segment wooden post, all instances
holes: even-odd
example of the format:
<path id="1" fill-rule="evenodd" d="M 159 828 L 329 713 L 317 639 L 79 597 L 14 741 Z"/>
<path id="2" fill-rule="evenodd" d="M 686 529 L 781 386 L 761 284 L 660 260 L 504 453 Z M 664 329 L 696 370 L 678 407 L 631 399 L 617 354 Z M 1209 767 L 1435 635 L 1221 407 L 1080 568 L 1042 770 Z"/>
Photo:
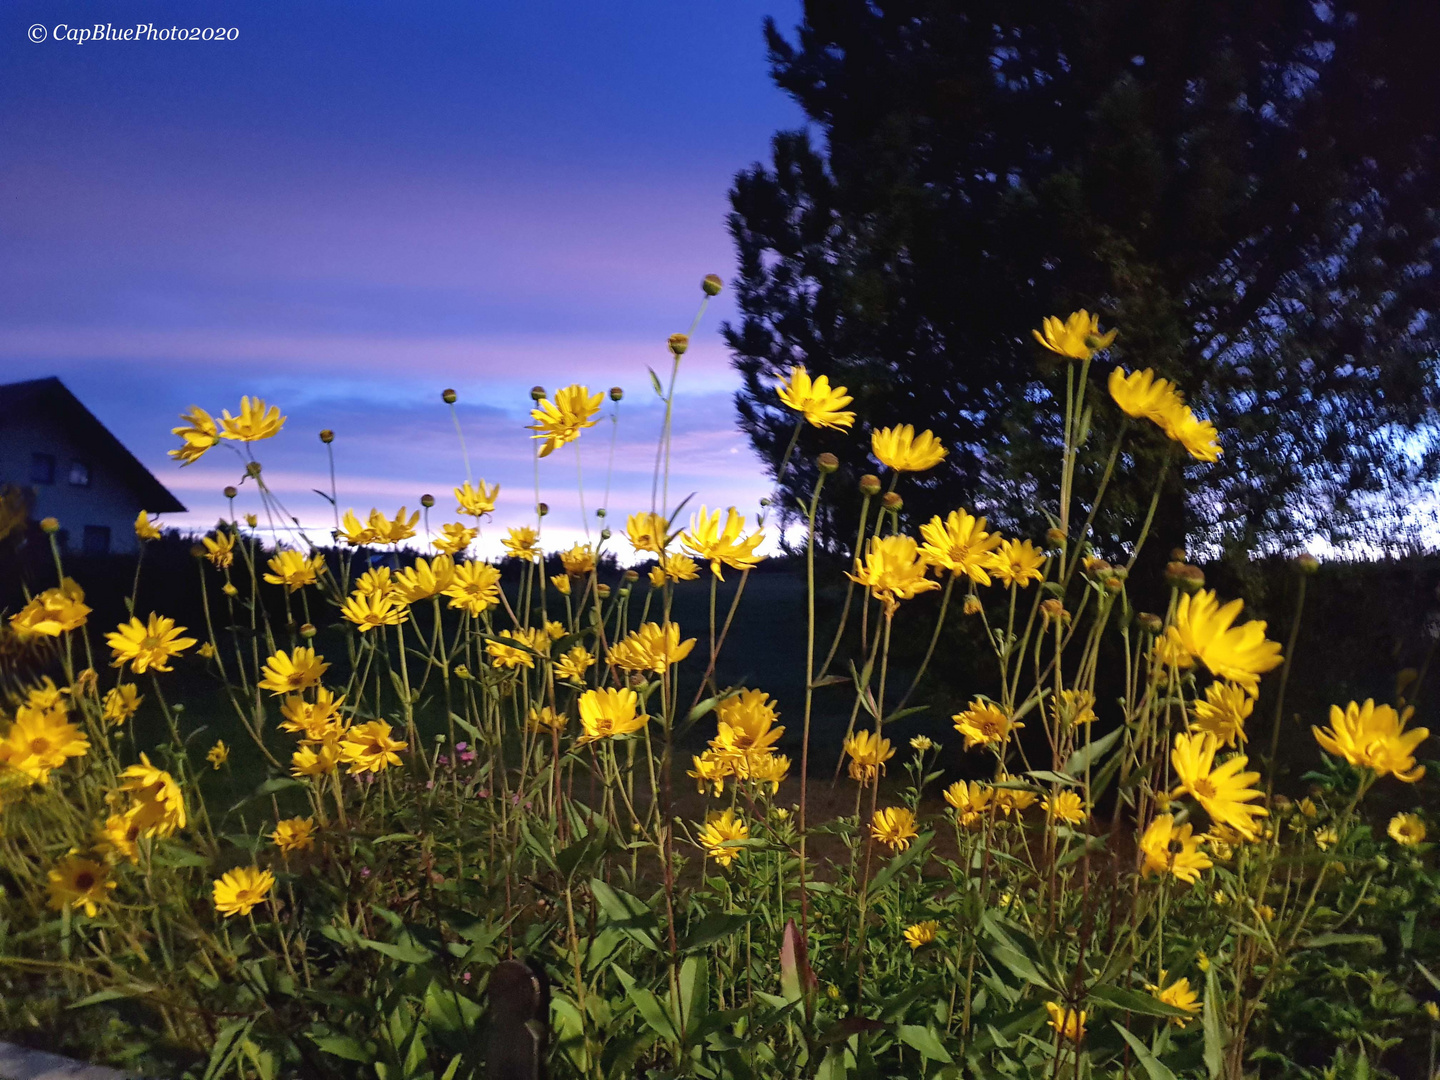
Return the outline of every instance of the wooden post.
<path id="1" fill-rule="evenodd" d="M 489 1080 L 548 1080 L 545 1058 L 548 1045 L 550 997 L 548 979 L 539 969 L 513 959 L 499 964 L 491 975 L 488 992 L 489 999 L 487 1073 Z"/>

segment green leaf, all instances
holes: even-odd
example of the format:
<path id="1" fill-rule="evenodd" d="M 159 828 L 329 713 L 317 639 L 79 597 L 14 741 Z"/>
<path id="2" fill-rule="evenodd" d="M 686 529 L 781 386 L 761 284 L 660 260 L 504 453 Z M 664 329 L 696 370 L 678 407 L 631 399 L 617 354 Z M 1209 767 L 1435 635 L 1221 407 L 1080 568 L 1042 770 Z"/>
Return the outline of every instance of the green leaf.
<path id="1" fill-rule="evenodd" d="M 1150 1080 L 1177 1080 L 1175 1074 L 1156 1057 L 1144 1043 L 1118 1022 L 1112 1022 L 1114 1027 L 1131 1048 Z"/>
<path id="2" fill-rule="evenodd" d="M 750 916 L 732 913 L 712 912 L 699 921 L 680 942 L 679 946 L 682 953 L 706 948 L 739 932 L 750 920 Z"/>
<path id="3" fill-rule="evenodd" d="M 1314 949 L 1342 945 L 1365 945 L 1372 951 L 1383 951 L 1384 943 L 1379 936 L 1364 934 L 1321 933 L 1300 943 L 1300 949 Z"/>
<path id="4" fill-rule="evenodd" d="M 708 982 L 709 958 L 693 955 L 686 958 L 682 964 L 679 979 L 681 1028 L 688 1036 L 692 1028 L 697 1002 L 708 1000 Z"/>
<path id="5" fill-rule="evenodd" d="M 1438 977 L 1417 960 L 1414 962 L 1416 967 L 1438 992 L 1440 990 L 1440 977 Z"/>
<path id="6" fill-rule="evenodd" d="M 1161 1001 L 1150 994 L 1113 986 L 1095 986 L 1088 989 L 1089 996 L 1096 1000 L 1107 1003 L 1128 1012 L 1159 1017 L 1192 1019 L 1194 1014 Z"/>
<path id="7" fill-rule="evenodd" d="M 876 874 L 867 891 L 871 898 L 878 896 L 898 874 L 921 859 L 935 835 L 933 830 L 921 834 L 905 851 L 899 853 L 883 868 Z"/>
<path id="8" fill-rule="evenodd" d="M 1066 762 L 1063 772 L 1072 776 L 1081 776 L 1092 763 L 1105 754 L 1121 737 L 1125 730 L 1122 725 L 1105 735 L 1074 751 Z"/>
<path id="9" fill-rule="evenodd" d="M 1048 783 L 1054 783 L 1069 786 L 1077 786 L 1082 782 L 1070 775 L 1049 770 L 1033 770 L 1022 774 L 1040 781 Z"/>
<path id="10" fill-rule="evenodd" d="M 657 395 L 657 397 L 664 398 L 664 393 L 660 379 L 653 369 L 647 366 L 647 371 L 649 374 L 652 387 Z"/>
<path id="11" fill-rule="evenodd" d="M 627 996 L 645 1021 L 662 1039 L 673 1044 L 678 1044 L 680 1040 L 672 1019 L 658 997 L 650 990 L 635 986 L 630 989 Z"/>
<path id="12" fill-rule="evenodd" d="M 309 1037 L 322 1051 L 342 1059 L 368 1065 L 374 1062 L 376 1056 L 374 1050 L 361 1043 L 356 1039 L 347 1035 L 316 1035 L 312 1033 Z"/>
<path id="13" fill-rule="evenodd" d="M 137 997 L 149 992 L 146 988 L 132 988 L 122 989 L 112 988 L 96 992 L 68 1005 L 67 1008 L 72 1010 L 83 1008 L 108 1001 Z"/>
<path id="14" fill-rule="evenodd" d="M 953 1059 L 945 1049 L 936 1033 L 930 1028 L 918 1025 L 899 1025 L 898 1036 L 902 1042 L 921 1053 L 927 1059 L 947 1064 L 952 1063 Z"/>
<path id="15" fill-rule="evenodd" d="M 1203 1057 L 1210 1080 L 1219 1080 L 1222 1073 L 1225 1044 L 1224 1022 L 1220 1012 L 1221 1005 L 1217 969 L 1212 965 L 1206 975 L 1206 987 L 1202 1013 L 1204 1036 L 1204 1050 Z"/>
<path id="16" fill-rule="evenodd" d="M 361 946 L 372 950 L 402 963 L 417 965 L 428 963 L 434 957 L 434 953 L 414 943 L 396 944 L 362 938 L 358 940 Z"/>
<path id="17" fill-rule="evenodd" d="M 654 915 L 646 905 L 636 897 L 617 889 L 597 878 L 592 878 L 590 884 L 593 895 L 611 925 L 624 932 L 634 940 L 655 952 L 661 948 L 656 933 L 657 923 Z"/>

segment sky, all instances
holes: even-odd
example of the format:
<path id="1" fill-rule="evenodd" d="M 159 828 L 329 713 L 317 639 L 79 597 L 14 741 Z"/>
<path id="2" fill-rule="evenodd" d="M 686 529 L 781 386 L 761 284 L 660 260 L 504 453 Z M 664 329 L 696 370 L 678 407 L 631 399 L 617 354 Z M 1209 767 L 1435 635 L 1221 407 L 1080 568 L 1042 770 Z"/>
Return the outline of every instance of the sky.
<path id="1" fill-rule="evenodd" d="M 9 0 L 0 17 L 0 382 L 57 374 L 190 510 L 168 523 L 207 528 L 225 511 L 222 489 L 239 478 L 239 459 L 224 446 L 183 470 L 165 456 L 180 412 L 191 405 L 235 411 L 245 393 L 278 404 L 289 418 L 280 436 L 254 446 L 268 482 L 293 514 L 318 527 L 330 520 L 328 463 L 317 432 L 333 429 L 340 507 L 396 509 L 434 492 L 442 522 L 467 471 L 441 390 L 452 386 L 474 476 L 503 485 L 496 526 L 530 521 L 534 499 L 529 387 L 624 387 L 617 426 L 607 419 L 580 440 L 590 520 L 610 478 L 611 518 L 648 507 L 660 411 L 646 369 L 667 366 L 666 337 L 691 325 L 707 272 L 731 280 L 735 254 L 724 224 L 734 172 L 766 157 L 773 133 L 803 124 L 799 108 L 769 81 L 761 24 L 768 14 L 789 30 L 800 18 L 799 0 L 631 0 L 616 6 L 557 0 L 438 2 L 204 2 Z M 754 510 L 769 485 L 734 417 L 735 377 L 718 330 L 735 312 L 725 292 L 711 303 L 679 372 L 671 497 Z M 552 542 L 581 531 L 572 447 L 541 462 Z M 73 31 L 101 24 L 123 28 L 234 27 L 230 41 L 76 41 Z"/>

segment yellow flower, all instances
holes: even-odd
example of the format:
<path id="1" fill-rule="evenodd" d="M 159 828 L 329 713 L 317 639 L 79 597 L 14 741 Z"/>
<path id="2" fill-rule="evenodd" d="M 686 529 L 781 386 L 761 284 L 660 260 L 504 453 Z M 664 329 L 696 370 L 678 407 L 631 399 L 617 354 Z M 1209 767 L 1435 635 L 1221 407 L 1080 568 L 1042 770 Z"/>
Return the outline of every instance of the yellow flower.
<path id="1" fill-rule="evenodd" d="M 1273 921 L 1276 914 L 1272 906 L 1264 904 L 1256 905 L 1255 910 L 1260 919 L 1266 922 Z"/>
<path id="2" fill-rule="evenodd" d="M 450 599 L 449 608 L 463 610 L 476 617 L 499 602 L 501 571 L 487 563 L 479 562 L 470 562 L 455 566 L 452 579 L 443 594 Z"/>
<path id="3" fill-rule="evenodd" d="M 1324 827 L 1314 830 L 1313 836 L 1317 847 L 1322 852 L 1337 844 L 1339 839 L 1337 830 L 1332 827 Z"/>
<path id="4" fill-rule="evenodd" d="M 250 867 L 233 869 L 222 876 L 213 883 L 213 901 L 217 912 L 224 916 L 249 915 L 253 909 L 268 898 L 276 882 L 272 871 Z"/>
<path id="5" fill-rule="evenodd" d="M 325 560 L 323 554 L 315 554 L 308 557 L 297 551 L 286 549 L 277 552 L 268 562 L 268 571 L 263 577 L 267 583 L 285 586 L 288 592 L 294 592 L 305 586 L 316 584 L 317 574 L 325 568 Z"/>
<path id="6" fill-rule="evenodd" d="M 666 553 L 660 557 L 658 564 L 649 573 L 649 579 L 652 586 L 657 588 L 663 586 L 667 580 L 676 582 L 695 580 L 699 575 L 699 568 L 697 563 L 687 556 L 679 553 Z"/>
<path id="7" fill-rule="evenodd" d="M 19 633 L 55 637 L 84 625 L 92 608 L 84 604 L 84 591 L 72 578 L 62 578 L 60 586 L 45 590 L 30 601 L 10 618 L 11 626 Z"/>
<path id="8" fill-rule="evenodd" d="M 1241 685 L 1215 682 L 1206 688 L 1206 700 L 1194 702 L 1194 721 L 1189 725 L 1191 732 L 1202 732 L 1212 734 L 1225 746 L 1234 747 L 1238 741 L 1243 743 L 1247 738 L 1243 725 L 1254 709 L 1255 700 Z"/>
<path id="9" fill-rule="evenodd" d="M 756 549 L 765 537 L 762 529 L 747 538 L 741 538 L 746 520 L 734 506 L 725 511 L 725 525 L 721 526 L 721 511 L 717 509 L 712 516 L 703 504 L 691 521 L 690 529 L 681 535 L 681 543 L 691 554 L 708 561 L 715 577 L 723 580 L 721 564 L 743 570 L 750 569 L 759 563 L 764 557 L 756 554 Z"/>
<path id="10" fill-rule="evenodd" d="M 1117 333 L 1114 329 L 1103 335 L 1099 333 L 1099 316 L 1082 309 L 1073 313 L 1063 323 L 1057 316 L 1045 317 L 1042 322 L 1043 335 L 1041 330 L 1032 330 L 1035 339 L 1047 349 L 1060 355 L 1077 360 L 1089 360 L 1094 353 L 1106 349 L 1113 343 Z"/>
<path id="11" fill-rule="evenodd" d="M 788 774 L 790 763 L 788 756 L 774 753 L 750 754 L 737 764 L 736 774 L 738 778 L 747 780 L 760 785 L 769 785 L 772 794 L 776 793 Z"/>
<path id="12" fill-rule="evenodd" d="M 772 726 L 778 717 L 777 709 L 764 691 L 745 689 L 718 702 L 716 708 L 718 734 L 709 746 L 717 753 L 748 764 L 750 756 L 768 755 L 785 730 L 783 726 Z M 745 777 L 745 768 L 737 763 L 736 774 Z"/>
<path id="13" fill-rule="evenodd" d="M 51 770 L 62 766 L 68 758 L 85 756 L 90 747 L 87 736 L 75 725 L 69 722 L 63 706 L 43 711 L 23 704 L 17 710 L 15 719 L 0 745 L 0 760 L 23 773 L 32 781 L 47 785 Z"/>
<path id="14" fill-rule="evenodd" d="M 550 581 L 557 591 L 566 596 L 571 595 L 571 582 L 568 574 L 562 573 L 550 577 Z"/>
<path id="15" fill-rule="evenodd" d="M 1253 696 L 1258 692 L 1258 677 L 1282 663 L 1280 644 L 1265 639 L 1266 621 L 1251 621 L 1238 626 L 1232 625 L 1243 609 L 1243 601 L 1236 599 L 1221 607 L 1213 590 L 1203 590 L 1191 595 L 1181 595 L 1177 603 L 1173 622 L 1166 634 L 1186 652 L 1199 659 L 1217 677 L 1236 683 Z"/>
<path id="16" fill-rule="evenodd" d="M 313 745 L 301 746 L 292 756 L 292 774 L 297 777 L 316 777 L 332 773 L 341 761 L 343 752 L 339 742 L 324 742 Z"/>
<path id="17" fill-rule="evenodd" d="M 186 825 L 187 817 L 183 792 L 170 774 L 151 765 L 146 754 L 141 752 L 139 764 L 130 766 L 120 774 L 120 790 L 132 794 L 138 803 L 133 809 L 137 824 L 145 834 L 163 837 Z"/>
<path id="18" fill-rule="evenodd" d="M 1003 542 L 1000 534 L 986 532 L 986 518 L 973 516 L 964 509 L 949 512 L 943 521 L 938 515 L 920 527 L 923 543 L 920 554 L 936 569 L 949 570 L 956 577 L 965 576 L 977 584 L 988 586 L 991 582 L 988 570 L 990 553 Z"/>
<path id="19" fill-rule="evenodd" d="M 122 724 L 136 713 L 143 698 L 134 684 L 120 684 L 108 691 L 102 701 L 102 717 L 108 724 L 115 725 Z"/>
<path id="20" fill-rule="evenodd" d="M 851 778 L 862 783 L 867 783 L 875 779 L 877 775 L 884 772 L 884 763 L 894 756 L 894 751 L 889 740 L 867 731 L 858 731 L 843 744 L 843 753 L 851 758 L 848 771 Z"/>
<path id="21" fill-rule="evenodd" d="M 1076 727 L 1092 723 L 1095 719 L 1094 705 L 1095 699 L 1093 692 L 1077 690 L 1063 690 L 1051 700 L 1051 711 L 1057 722 L 1064 728 Z"/>
<path id="22" fill-rule="evenodd" d="M 138 857 L 138 840 L 143 832 L 139 814 L 141 807 L 133 807 L 122 814 L 110 814 L 96 834 L 95 841 L 96 848 L 110 859 L 123 858 L 136 862 Z"/>
<path id="23" fill-rule="evenodd" d="M 1163 428 L 1169 418 L 1184 402 L 1177 388 L 1168 380 L 1155 377 L 1151 368 L 1129 373 L 1118 367 L 1110 373 L 1108 384 L 1110 394 L 1118 406 L 1131 417 L 1149 420 Z"/>
<path id="24" fill-rule="evenodd" d="M 549 706 L 539 707 L 532 706 L 529 711 L 528 718 L 528 724 L 531 731 L 540 732 L 563 732 L 568 722 L 568 717 L 563 713 L 558 712 Z"/>
<path id="25" fill-rule="evenodd" d="M 345 723 L 341 713 L 345 695 L 337 696 L 327 688 L 318 687 L 314 703 L 306 702 L 299 693 L 287 697 L 281 707 L 282 722 L 281 729 L 293 733 L 301 733 L 306 740 L 321 741 L 343 734 Z"/>
<path id="26" fill-rule="evenodd" d="M 205 557 L 218 569 L 228 569 L 233 563 L 234 557 L 233 552 L 236 541 L 236 536 L 233 532 L 217 531 L 213 537 L 209 536 L 202 537 L 202 543 L 206 551 Z"/>
<path id="27" fill-rule="evenodd" d="M 510 528 L 501 542 L 509 556 L 530 561 L 540 561 L 541 553 L 537 546 L 539 538 L 535 529 L 528 526 Z"/>
<path id="28" fill-rule="evenodd" d="M 374 530 L 362 525 L 352 509 L 347 509 L 342 519 L 337 535 L 353 546 L 360 546 L 372 543 L 376 539 Z"/>
<path id="29" fill-rule="evenodd" d="M 1012 731 L 1024 727 L 1023 723 L 1015 722 L 995 703 L 974 698 L 966 710 L 952 716 L 955 728 L 965 739 L 965 749 L 970 750 L 977 746 L 998 745 L 1008 738 Z"/>
<path id="30" fill-rule="evenodd" d="M 497 484 L 487 488 L 482 478 L 474 488 L 468 480 L 461 486 L 453 489 L 457 502 L 456 512 L 478 518 L 493 513 L 501 486 Z"/>
<path id="31" fill-rule="evenodd" d="M 341 608 L 342 617 L 356 625 L 359 632 L 363 633 L 371 629 L 393 625 L 399 625 L 408 621 L 408 613 L 404 604 L 388 593 L 367 595 L 356 593 L 346 599 Z"/>
<path id="32" fill-rule="evenodd" d="M 871 537 L 863 564 L 857 557 L 853 574 L 847 571 L 847 577 L 869 590 L 872 596 L 881 601 L 887 613 L 893 613 L 899 601 L 910 599 L 923 592 L 938 589 L 940 584 L 927 576 L 929 564 L 913 538 L 902 534 L 894 534 L 886 537 Z"/>
<path id="33" fill-rule="evenodd" d="M 1191 668 L 1194 663 L 1194 658 L 1175 637 L 1167 635 L 1156 638 L 1153 644 L 1151 652 L 1152 663 L 1158 668 L 1164 671 L 1174 668 L 1182 671 Z"/>
<path id="34" fill-rule="evenodd" d="M 680 627 L 674 622 L 662 626 L 647 622 L 610 648 L 609 660 L 625 671 L 650 671 L 662 675 L 670 665 L 677 664 L 687 657 L 694 647 L 695 639 L 680 640 Z"/>
<path id="35" fill-rule="evenodd" d="M 853 425 L 855 414 L 851 411 L 842 411 L 852 400 L 845 387 L 838 386 L 831 388 L 827 375 L 820 375 L 812 380 L 803 365 L 792 366 L 789 381 L 777 387 L 778 398 L 783 404 L 802 415 L 810 425 L 823 428 L 848 429 Z"/>
<path id="36" fill-rule="evenodd" d="M 1433 1001 L 1428 1001 L 1422 1004 L 1422 1009 L 1432 1022 L 1440 1022 L 1440 1005 Z"/>
<path id="37" fill-rule="evenodd" d="M 698 841 L 708 855 L 723 867 L 727 867 L 742 854 L 743 848 L 731 845 L 735 842 L 747 840 L 750 836 L 748 825 L 730 808 L 722 812 L 709 814 Z"/>
<path id="38" fill-rule="evenodd" d="M 1397 813 L 1390 821 L 1387 828 L 1388 835 L 1398 844 L 1408 847 L 1414 847 L 1424 842 L 1427 832 L 1425 825 L 1418 815 L 1411 813 Z"/>
<path id="39" fill-rule="evenodd" d="M 635 550 L 662 555 L 667 545 L 668 533 L 668 522 L 663 515 L 649 512 L 628 515 L 626 530 L 627 538 Z"/>
<path id="40" fill-rule="evenodd" d="M 209 642 L 203 642 L 199 647 L 196 654 L 205 659 L 209 659 L 214 658 L 217 654 L 217 650 L 213 644 Z"/>
<path id="41" fill-rule="evenodd" d="M 1155 818 L 1142 836 L 1139 846 L 1144 859 L 1141 873 L 1147 877 L 1157 874 L 1171 874 L 1179 880 L 1191 885 L 1198 880 L 1201 872 L 1213 865 L 1211 859 L 1199 849 L 1200 838 L 1194 836 L 1192 827 L 1189 823 L 1176 827 L 1173 815 L 1163 814 Z"/>
<path id="42" fill-rule="evenodd" d="M 128 662 L 135 674 L 142 674 L 149 670 L 166 673 L 171 670 L 168 661 L 196 643 L 196 639 L 180 637 L 186 628 L 175 624 L 173 619 L 151 613 L 147 623 L 141 623 L 138 618 L 133 618 L 105 636 L 114 656 L 112 666 L 121 667 Z"/>
<path id="43" fill-rule="evenodd" d="M 283 650 L 270 656 L 265 663 L 258 686 L 275 694 L 291 694 L 317 685 L 330 665 L 310 647 L 297 647 L 288 654 Z"/>
<path id="44" fill-rule="evenodd" d="M 243 396 L 238 416 L 232 417 L 228 410 L 223 411 L 219 421 L 220 438 L 248 442 L 269 438 L 279 433 L 287 419 L 282 416 L 278 407 L 272 406 L 268 407 L 263 399 Z"/>
<path id="45" fill-rule="evenodd" d="M 1048 1001 L 1044 1003 L 1049 1016 L 1048 1024 L 1063 1040 L 1077 1044 L 1085 1038 L 1087 1011 L 1062 1006 L 1054 1002 Z"/>
<path id="46" fill-rule="evenodd" d="M 927 753 L 933 749 L 938 749 L 935 743 L 927 736 L 922 735 L 913 737 L 910 741 L 910 746 L 918 752 L 922 754 Z"/>
<path id="47" fill-rule="evenodd" d="M 172 459 L 180 461 L 182 467 L 192 463 L 200 458 L 209 449 L 219 442 L 218 426 L 208 412 L 198 406 L 192 406 L 187 412 L 181 414 L 182 425 L 171 429 L 173 434 L 182 437 L 182 446 L 167 452 Z"/>
<path id="48" fill-rule="evenodd" d="M 222 587 L 222 592 L 228 597 L 233 598 L 238 595 L 238 589 L 232 583 L 227 581 Z"/>
<path id="49" fill-rule="evenodd" d="M 1298 808 L 1303 816 L 1310 818 L 1315 818 L 1318 814 L 1318 809 L 1313 800 L 1307 796 L 1297 804 Z"/>
<path id="50" fill-rule="evenodd" d="M 588 574 L 595 570 L 596 562 L 595 552 L 591 545 L 576 542 L 570 549 L 560 552 L 559 557 L 566 573 L 570 575 L 580 576 Z"/>
<path id="51" fill-rule="evenodd" d="M 577 743 L 584 744 L 601 739 L 630 734 L 644 728 L 649 718 L 646 714 L 638 712 L 638 696 L 634 690 L 604 688 L 588 690 L 579 697 L 578 708 L 583 732 Z"/>
<path id="52" fill-rule="evenodd" d="M 406 748 L 406 742 L 392 737 L 392 725 L 382 720 L 373 720 L 349 728 L 340 744 L 341 760 L 349 764 L 349 773 L 353 775 L 369 772 L 380 772 L 393 765 L 398 766 L 401 762 L 398 752 Z"/>
<path id="53" fill-rule="evenodd" d="M 501 669 L 534 668 L 535 654 L 548 652 L 548 636 L 540 629 L 519 628 L 515 631 L 501 630 L 497 637 L 517 642 L 522 648 L 494 639 L 487 642 L 487 652 L 492 665 Z"/>
<path id="54" fill-rule="evenodd" d="M 972 829 L 980 827 L 991 804 L 992 796 L 991 790 L 981 783 L 974 781 L 955 781 L 943 792 L 945 800 L 956 812 L 956 818 L 961 827 Z"/>
<path id="55" fill-rule="evenodd" d="M 871 834 L 875 839 L 885 844 L 895 851 L 904 851 L 918 834 L 915 818 L 912 811 L 903 807 L 890 807 L 876 811 L 872 819 Z"/>
<path id="56" fill-rule="evenodd" d="M 365 571 L 354 583 L 354 593 L 363 596 L 386 596 L 398 600 L 398 595 L 391 569 L 383 565 Z"/>
<path id="57" fill-rule="evenodd" d="M 987 568 L 1004 587 L 1016 586 L 1026 588 L 1030 581 L 1044 581 L 1045 554 L 1028 540 L 1005 539 L 989 556 Z"/>
<path id="58" fill-rule="evenodd" d="M 701 756 L 692 756 L 694 768 L 687 772 L 688 776 L 696 780 L 698 792 L 703 793 L 707 787 L 713 787 L 713 793 L 717 798 L 723 793 L 725 778 L 734 775 L 734 760 L 712 750 L 705 751 Z"/>
<path id="59" fill-rule="evenodd" d="M 134 521 L 134 530 L 137 538 L 143 541 L 160 539 L 162 534 L 158 526 L 150 521 L 148 514 L 145 510 L 141 510 Z"/>
<path id="60" fill-rule="evenodd" d="M 1187 978 L 1181 978 L 1167 986 L 1146 983 L 1145 989 L 1160 1002 L 1194 1015 L 1202 1011 L 1198 995 L 1190 986 Z M 1172 1025 L 1184 1027 L 1186 1020 L 1180 1017 L 1171 1017 Z M 1160 983 L 1164 984 L 1167 974 L 1163 969 L 1160 974 Z"/>
<path id="61" fill-rule="evenodd" d="M 1343 712 L 1337 705 L 1331 708 L 1331 728 L 1311 727 L 1318 744 L 1328 753 L 1345 758 L 1351 765 L 1372 770 L 1380 779 L 1389 774 L 1406 783 L 1414 783 L 1424 776 L 1425 766 L 1415 766 L 1414 749 L 1429 736 L 1428 729 L 1418 728 L 1407 732 L 1403 729 L 1413 713 L 1412 707 L 1399 713 L 1389 705 L 1376 705 L 1368 698 L 1363 706 L 1352 701 Z"/>
<path id="62" fill-rule="evenodd" d="M 897 471 L 925 471 L 940 463 L 947 455 L 948 451 L 928 428 L 917 436 L 913 426 L 908 424 L 902 426 L 872 430 L 871 445 L 872 453 L 883 465 Z"/>
<path id="63" fill-rule="evenodd" d="M 556 679 L 582 682 L 588 669 L 595 663 L 595 658 L 587 649 L 580 645 L 576 645 L 554 663 L 554 675 Z"/>
<path id="64" fill-rule="evenodd" d="M 438 551 L 455 557 L 465 552 L 478 535 L 477 529 L 467 527 L 460 523 L 449 523 L 442 526 L 439 534 L 432 542 L 433 547 Z"/>
<path id="65" fill-rule="evenodd" d="M 94 917 L 100 905 L 108 900 L 108 892 L 114 889 L 116 883 L 109 879 L 109 869 L 106 865 L 72 852 L 58 861 L 48 874 L 49 906 L 56 911 L 69 907 L 83 909 L 87 916 Z"/>
<path id="66" fill-rule="evenodd" d="M 1018 815 L 1035 804 L 1037 796 L 1034 792 L 1024 788 L 996 786 L 993 790 L 994 801 L 999 811 L 1008 817 L 1012 813 Z M 1014 782 L 1003 778 L 1002 783 L 1012 783 Z"/>
<path id="67" fill-rule="evenodd" d="M 1218 444 L 1218 434 L 1212 422 L 1198 419 L 1188 405 L 1179 405 L 1170 410 L 1161 422 L 1161 426 L 1169 438 L 1177 442 L 1196 460 L 1209 463 L 1217 461 L 1223 451 Z"/>
<path id="68" fill-rule="evenodd" d="M 913 951 L 935 941 L 939 930 L 939 923 L 935 920 L 926 920 L 908 926 L 903 933 L 903 937 Z"/>
<path id="69" fill-rule="evenodd" d="M 540 457 L 545 457 L 561 446 L 578 439 L 581 431 L 594 426 L 598 421 L 594 418 L 601 408 L 604 398 L 603 391 L 591 395 L 585 386 L 573 384 L 556 392 L 554 399 L 542 399 L 530 414 L 535 423 L 526 427 L 536 433 L 532 438 L 544 440 L 538 452 Z"/>
<path id="70" fill-rule="evenodd" d="M 367 530 L 370 534 L 373 542 L 381 544 L 397 544 L 404 540 L 415 536 L 415 527 L 419 520 L 420 515 L 419 511 L 411 512 L 407 518 L 407 507 L 401 506 L 393 519 L 389 519 L 378 509 L 373 508 L 367 521 Z"/>
<path id="71" fill-rule="evenodd" d="M 562 622 L 554 620 L 550 620 L 545 623 L 544 631 L 551 641 L 557 641 L 566 636 L 567 632 L 566 628 Z"/>
<path id="72" fill-rule="evenodd" d="M 456 567 L 449 555 L 438 555 L 432 561 L 421 557 L 416 559 L 414 565 L 400 570 L 395 577 L 396 588 L 401 598 L 408 603 L 413 603 L 445 593 L 455 580 Z"/>
<path id="73" fill-rule="evenodd" d="M 1251 805 L 1252 800 L 1263 799 L 1263 792 L 1251 786 L 1259 779 L 1259 773 L 1242 771 L 1248 762 L 1246 755 L 1233 755 L 1217 767 L 1213 762 L 1220 743 L 1211 735 L 1177 733 L 1170 760 L 1179 783 L 1171 793 L 1172 799 L 1186 792 L 1196 799 L 1215 823 L 1229 826 L 1248 839 L 1253 839 L 1258 829 L 1256 818 L 1267 816 L 1268 812 L 1263 806 Z"/>
<path id="74" fill-rule="evenodd" d="M 214 770 L 218 770 L 228 761 L 229 749 L 222 740 L 218 740 L 207 753 L 206 758 Z"/>
<path id="75" fill-rule="evenodd" d="M 282 853 L 287 855 L 292 852 L 310 850 L 314 845 L 315 822 L 313 818 L 295 818 L 280 820 L 270 835 L 271 840 Z"/>
<path id="76" fill-rule="evenodd" d="M 1080 796 L 1073 792 L 1065 791 L 1057 794 L 1053 799 L 1048 796 L 1041 801 L 1042 808 L 1054 819 L 1072 825 L 1085 821 L 1088 815 L 1088 808 Z"/>

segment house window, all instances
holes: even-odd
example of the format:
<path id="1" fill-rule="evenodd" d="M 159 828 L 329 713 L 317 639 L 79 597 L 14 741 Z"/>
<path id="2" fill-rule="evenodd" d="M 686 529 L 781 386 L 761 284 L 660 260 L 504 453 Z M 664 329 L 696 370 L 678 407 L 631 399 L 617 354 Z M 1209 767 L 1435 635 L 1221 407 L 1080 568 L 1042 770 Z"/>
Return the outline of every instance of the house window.
<path id="1" fill-rule="evenodd" d="M 84 461 L 72 460 L 69 470 L 68 481 L 71 486 L 86 487 L 90 486 L 90 471 L 88 466 Z"/>
<path id="2" fill-rule="evenodd" d="M 30 479 L 32 483 L 41 484 L 50 484 L 54 483 L 56 461 L 53 454 L 33 453 Z"/>
<path id="3" fill-rule="evenodd" d="M 83 554 L 88 555 L 106 555 L 110 552 L 111 531 L 108 526 L 85 525 L 83 533 Z"/>

